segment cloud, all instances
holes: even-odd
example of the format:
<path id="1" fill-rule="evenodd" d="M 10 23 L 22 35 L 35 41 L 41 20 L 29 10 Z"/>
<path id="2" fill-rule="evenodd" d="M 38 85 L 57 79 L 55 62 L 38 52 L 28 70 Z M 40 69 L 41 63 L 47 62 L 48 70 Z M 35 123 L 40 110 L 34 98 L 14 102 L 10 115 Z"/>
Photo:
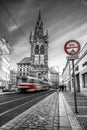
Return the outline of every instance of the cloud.
<path id="1" fill-rule="evenodd" d="M 81 0 L 83 4 L 83 5 L 87 6 L 87 0 Z"/>
<path id="2" fill-rule="evenodd" d="M 9 27 L 7 27 L 10 32 L 14 31 L 18 29 L 18 26 L 16 25 L 12 25 L 14 26 L 10 25 Z"/>
<path id="3" fill-rule="evenodd" d="M 30 46 L 27 40 L 20 37 L 21 40 L 17 41 L 13 46 L 12 54 L 11 55 L 11 62 L 14 63 L 14 62 L 17 63 L 23 58 L 27 56 L 31 57 L 30 56 Z"/>

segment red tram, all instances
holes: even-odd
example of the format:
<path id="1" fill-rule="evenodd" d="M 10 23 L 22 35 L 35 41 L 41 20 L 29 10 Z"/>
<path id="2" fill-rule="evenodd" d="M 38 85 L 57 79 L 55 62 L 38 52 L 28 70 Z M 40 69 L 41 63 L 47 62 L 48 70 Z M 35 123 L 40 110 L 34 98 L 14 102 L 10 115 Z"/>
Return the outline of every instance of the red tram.
<path id="1" fill-rule="evenodd" d="M 39 91 L 44 90 L 48 90 L 50 85 L 48 82 L 40 80 L 40 79 L 34 77 L 28 76 L 24 76 L 20 78 L 19 77 L 18 84 L 18 88 L 20 92 L 28 91 L 29 90 Z"/>

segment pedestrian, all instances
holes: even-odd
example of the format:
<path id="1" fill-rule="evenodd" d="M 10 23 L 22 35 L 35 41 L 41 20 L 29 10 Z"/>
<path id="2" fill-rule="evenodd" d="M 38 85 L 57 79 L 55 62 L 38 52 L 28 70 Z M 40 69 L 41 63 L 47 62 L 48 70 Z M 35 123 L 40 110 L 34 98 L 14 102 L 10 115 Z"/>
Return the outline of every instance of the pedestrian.
<path id="1" fill-rule="evenodd" d="M 62 91 L 62 85 L 59 85 L 59 91 Z"/>
<path id="2" fill-rule="evenodd" d="M 62 91 L 64 91 L 64 85 L 62 85 Z"/>
<path id="3" fill-rule="evenodd" d="M 65 90 L 66 92 L 66 85 L 64 85 Z"/>

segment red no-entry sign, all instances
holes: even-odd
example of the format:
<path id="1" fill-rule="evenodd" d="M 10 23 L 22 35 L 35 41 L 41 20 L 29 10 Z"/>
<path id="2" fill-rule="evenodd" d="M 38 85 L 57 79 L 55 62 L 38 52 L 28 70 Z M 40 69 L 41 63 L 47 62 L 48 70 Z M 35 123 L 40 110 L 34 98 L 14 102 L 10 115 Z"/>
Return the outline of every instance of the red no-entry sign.
<path id="1" fill-rule="evenodd" d="M 80 43 L 78 41 L 74 40 L 69 40 L 71 41 L 67 41 L 64 46 L 64 48 L 65 52 L 69 55 L 73 55 L 71 56 L 78 54 L 78 53 L 80 50 Z"/>

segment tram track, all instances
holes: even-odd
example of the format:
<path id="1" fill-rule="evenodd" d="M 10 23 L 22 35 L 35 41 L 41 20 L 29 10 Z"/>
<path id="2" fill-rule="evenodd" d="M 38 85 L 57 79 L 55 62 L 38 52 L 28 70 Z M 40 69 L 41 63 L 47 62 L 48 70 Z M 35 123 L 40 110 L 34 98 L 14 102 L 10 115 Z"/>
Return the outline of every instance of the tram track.
<path id="1" fill-rule="evenodd" d="M 23 106 L 24 105 L 28 104 L 29 103 L 37 100 L 44 97 L 45 96 L 49 94 L 47 93 L 45 94 L 40 96 L 40 97 L 33 99 L 30 101 L 28 101 L 15 107 L 11 109 L 9 109 L 9 110 L 2 113 L 0 115 L 1 117 L 3 115 L 16 109 Z"/>
<path id="2" fill-rule="evenodd" d="M 6 105 L 4 104 L 10 103 L 24 99 L 38 95 L 38 93 L 36 93 L 36 94 L 31 96 L 31 95 L 24 97 L 20 98 L 20 97 L 17 99 L 10 100 L 6 102 L 2 102 L 1 101 L 0 106 L 2 105 Z"/>
<path id="3" fill-rule="evenodd" d="M 26 97 L 24 97 L 17 99 L 6 102 L 0 104 L 0 114 L 3 113 L 5 112 L 3 111 L 9 111 L 10 108 L 15 108 L 13 107 L 18 106 L 28 101 L 32 101 L 34 97 L 35 99 L 36 95 L 37 97 L 41 95 L 41 96 L 47 94 L 45 93 L 49 93 L 45 91 L 46 92 L 41 93 L 43 92 L 39 93 L 38 93 L 34 95 L 35 94 L 31 95 L 30 95 Z M 2 108 L 3 108 L 3 109 L 2 110 Z"/>
<path id="4" fill-rule="evenodd" d="M 6 104 L 0 105 L 0 109 L 2 105 L 2 107 L 2 108 L 0 112 L 0 126 L 4 124 L 10 120 L 17 116 L 26 110 L 40 101 L 46 97 L 54 92 L 55 91 L 48 91 L 46 92 L 47 91 L 39 93 L 38 93 L 34 95 L 29 95 L 29 98 L 28 96 L 24 98 L 26 98 L 26 101 L 20 98 L 21 99 L 16 101 L 14 102 L 18 102 L 13 106 L 11 105 L 15 103 L 13 102 L 15 101 L 7 103 Z M 8 103 L 10 107 L 8 107 L 5 105 L 7 104 L 8 106 Z M 20 101 L 21 100 L 21 103 Z"/>
<path id="5" fill-rule="evenodd" d="M 2 94 L 4 95 L 0 95 L 0 104 L 2 104 L 7 101 L 7 102 L 11 100 L 15 100 L 15 98 L 19 98 L 25 96 L 23 97 L 27 97 L 28 96 L 26 95 L 31 96 L 31 94 L 35 94 L 34 95 L 39 93 L 40 92 L 36 93 L 35 92 L 29 93 L 22 93 L 18 92 L 13 94 L 7 94 L 9 95 L 5 94 L 6 95 Z"/>

